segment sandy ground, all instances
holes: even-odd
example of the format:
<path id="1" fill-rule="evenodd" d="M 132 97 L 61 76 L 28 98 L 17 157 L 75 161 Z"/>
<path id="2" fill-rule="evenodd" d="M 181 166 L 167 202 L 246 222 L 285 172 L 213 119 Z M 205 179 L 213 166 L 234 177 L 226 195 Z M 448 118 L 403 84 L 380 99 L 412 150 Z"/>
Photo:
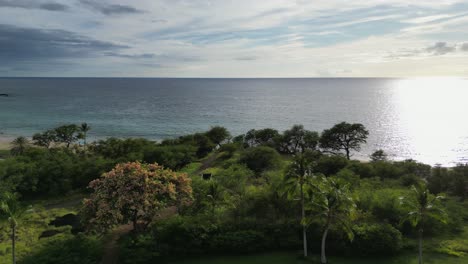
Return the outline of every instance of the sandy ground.
<path id="1" fill-rule="evenodd" d="M 3 136 L 4 135 L 0 135 L 0 150 L 10 149 L 11 145 L 10 144 L 13 139 L 14 138 Z"/>

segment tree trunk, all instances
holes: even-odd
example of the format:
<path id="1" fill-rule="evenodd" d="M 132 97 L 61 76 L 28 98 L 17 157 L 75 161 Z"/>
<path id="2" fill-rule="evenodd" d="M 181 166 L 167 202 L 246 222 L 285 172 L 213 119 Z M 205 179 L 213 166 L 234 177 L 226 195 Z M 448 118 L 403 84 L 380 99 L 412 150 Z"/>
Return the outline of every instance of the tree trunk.
<path id="1" fill-rule="evenodd" d="M 16 254 L 15 250 L 16 244 L 16 227 L 14 224 L 12 227 L 12 263 L 15 264 L 16 264 Z"/>
<path id="2" fill-rule="evenodd" d="M 326 240 L 329 228 L 328 225 L 327 225 L 324 232 L 322 237 L 321 248 L 321 263 L 323 264 L 327 263 L 326 253 L 325 248 L 326 244 Z"/>
<path id="3" fill-rule="evenodd" d="M 347 147 L 345 150 L 346 152 L 346 156 L 349 161 L 350 159 L 350 151 Z"/>
<path id="4" fill-rule="evenodd" d="M 303 243 L 304 257 L 306 257 L 308 256 L 307 247 L 307 240 L 306 227 L 302 222 L 303 221 L 305 220 L 305 211 L 304 198 L 303 187 L 303 183 L 301 183 L 300 187 L 301 201 L 301 223 L 303 231 Z"/>
<path id="5" fill-rule="evenodd" d="M 423 260 L 422 259 L 423 251 L 422 253 L 423 249 L 422 250 L 423 242 L 423 229 L 419 229 L 419 264 L 422 264 Z"/>

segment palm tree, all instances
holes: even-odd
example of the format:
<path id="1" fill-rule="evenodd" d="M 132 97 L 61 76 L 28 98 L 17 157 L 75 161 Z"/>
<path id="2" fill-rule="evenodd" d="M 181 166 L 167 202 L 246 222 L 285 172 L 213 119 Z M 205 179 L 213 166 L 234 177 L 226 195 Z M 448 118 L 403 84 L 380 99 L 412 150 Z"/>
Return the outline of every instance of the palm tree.
<path id="1" fill-rule="evenodd" d="M 303 237 L 303 247 L 304 257 L 308 257 L 307 242 L 307 232 L 306 234 L 307 227 L 305 219 L 306 219 L 305 204 L 305 199 L 313 188 L 312 180 L 313 176 L 314 176 L 312 172 L 316 162 L 317 158 L 317 153 L 312 151 L 304 151 L 306 152 L 295 154 L 293 162 L 290 166 L 286 175 L 286 180 L 285 185 L 287 193 L 290 199 L 299 193 L 299 198 L 301 205 L 301 221 Z"/>
<path id="2" fill-rule="evenodd" d="M 351 241 L 354 237 L 351 226 L 354 210 L 356 206 L 351 196 L 348 186 L 337 181 L 331 178 L 322 177 L 319 187 L 319 191 L 315 193 L 313 198 L 310 203 L 310 209 L 318 215 L 321 216 L 324 221 L 323 231 L 321 245 L 321 263 L 327 263 L 326 252 L 326 241 L 329 229 L 335 225 L 344 230 Z M 307 220 L 312 221 L 312 218 Z"/>
<path id="3" fill-rule="evenodd" d="M 87 132 L 92 128 L 86 123 L 82 123 L 80 127 L 80 132 L 81 130 L 82 137 L 84 141 L 84 146 L 86 146 Z"/>
<path id="4" fill-rule="evenodd" d="M 216 181 L 212 179 L 209 184 L 208 193 L 207 197 L 210 201 L 211 205 L 211 211 L 212 217 L 214 220 L 216 206 L 223 201 L 224 197 L 224 193 L 221 187 Z"/>
<path id="5" fill-rule="evenodd" d="M 29 141 L 26 137 L 20 136 L 12 141 L 12 143 L 11 154 L 15 156 L 20 155 L 22 155 L 28 147 L 29 145 Z"/>
<path id="6" fill-rule="evenodd" d="M 5 193 L 0 201 L 0 216 L 8 221 L 11 228 L 12 252 L 12 264 L 16 264 L 16 252 L 15 248 L 16 244 L 16 232 L 19 220 L 25 211 L 18 201 L 15 195 L 10 193 Z"/>
<path id="7" fill-rule="evenodd" d="M 442 208 L 440 202 L 444 197 L 442 196 L 436 196 L 432 195 L 425 185 L 420 184 L 422 185 L 412 186 L 412 191 L 411 195 L 404 197 L 400 197 L 401 203 L 410 210 L 403 219 L 402 221 L 409 221 L 413 227 L 417 227 L 418 231 L 418 238 L 419 244 L 418 248 L 419 252 L 419 264 L 422 264 L 423 258 L 422 260 L 423 250 L 422 248 L 423 244 L 423 235 L 424 227 L 428 218 L 432 218 L 441 222 L 446 223 L 447 216 L 445 212 Z"/>

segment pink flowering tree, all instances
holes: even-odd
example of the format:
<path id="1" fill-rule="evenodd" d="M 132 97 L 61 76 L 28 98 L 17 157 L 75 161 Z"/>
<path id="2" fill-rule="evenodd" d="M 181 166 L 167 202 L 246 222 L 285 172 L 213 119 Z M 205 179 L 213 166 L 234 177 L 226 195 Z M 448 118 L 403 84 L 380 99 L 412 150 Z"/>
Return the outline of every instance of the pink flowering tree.
<path id="1" fill-rule="evenodd" d="M 109 172 L 103 174 L 100 178 L 90 182 L 89 187 L 93 192 L 89 198 L 83 201 L 82 215 L 87 226 L 88 230 L 94 230 L 101 233 L 106 231 L 111 228 L 122 224 L 133 223 L 135 231 L 140 224 L 147 226 L 158 214 L 161 210 L 170 206 L 180 206 L 189 205 L 192 200 L 192 194 L 191 181 L 186 174 L 177 173 L 156 164 L 143 164 L 139 162 L 131 162 L 127 163 L 119 164 Z"/>

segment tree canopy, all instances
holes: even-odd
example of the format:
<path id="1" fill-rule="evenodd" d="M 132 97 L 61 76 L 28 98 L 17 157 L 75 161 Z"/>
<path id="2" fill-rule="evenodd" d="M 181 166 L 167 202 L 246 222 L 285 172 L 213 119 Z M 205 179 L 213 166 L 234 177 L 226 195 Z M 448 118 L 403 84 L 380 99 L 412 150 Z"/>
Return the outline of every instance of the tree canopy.
<path id="1" fill-rule="evenodd" d="M 352 124 L 344 122 L 340 122 L 342 123 L 337 124 L 331 128 L 323 131 L 320 140 L 320 146 L 322 149 L 334 152 L 344 151 L 347 158 L 349 161 L 351 154 L 351 150 L 359 151 L 362 143 L 366 143 L 367 137 L 369 133 L 364 126 L 364 125 L 357 123 Z"/>
<path id="2" fill-rule="evenodd" d="M 94 191 L 89 199 L 85 199 L 82 213 L 86 221 L 88 228 L 100 232 L 104 232 L 110 228 L 117 225 L 132 222 L 136 230 L 139 222 L 146 226 L 154 219 L 161 209 L 171 206 L 187 205 L 191 202 L 192 192 L 190 181 L 186 174 L 178 173 L 165 169 L 157 164 L 143 164 L 139 162 L 130 162 L 116 165 L 114 169 L 102 175 L 102 177 L 91 182 L 88 187 Z"/>

